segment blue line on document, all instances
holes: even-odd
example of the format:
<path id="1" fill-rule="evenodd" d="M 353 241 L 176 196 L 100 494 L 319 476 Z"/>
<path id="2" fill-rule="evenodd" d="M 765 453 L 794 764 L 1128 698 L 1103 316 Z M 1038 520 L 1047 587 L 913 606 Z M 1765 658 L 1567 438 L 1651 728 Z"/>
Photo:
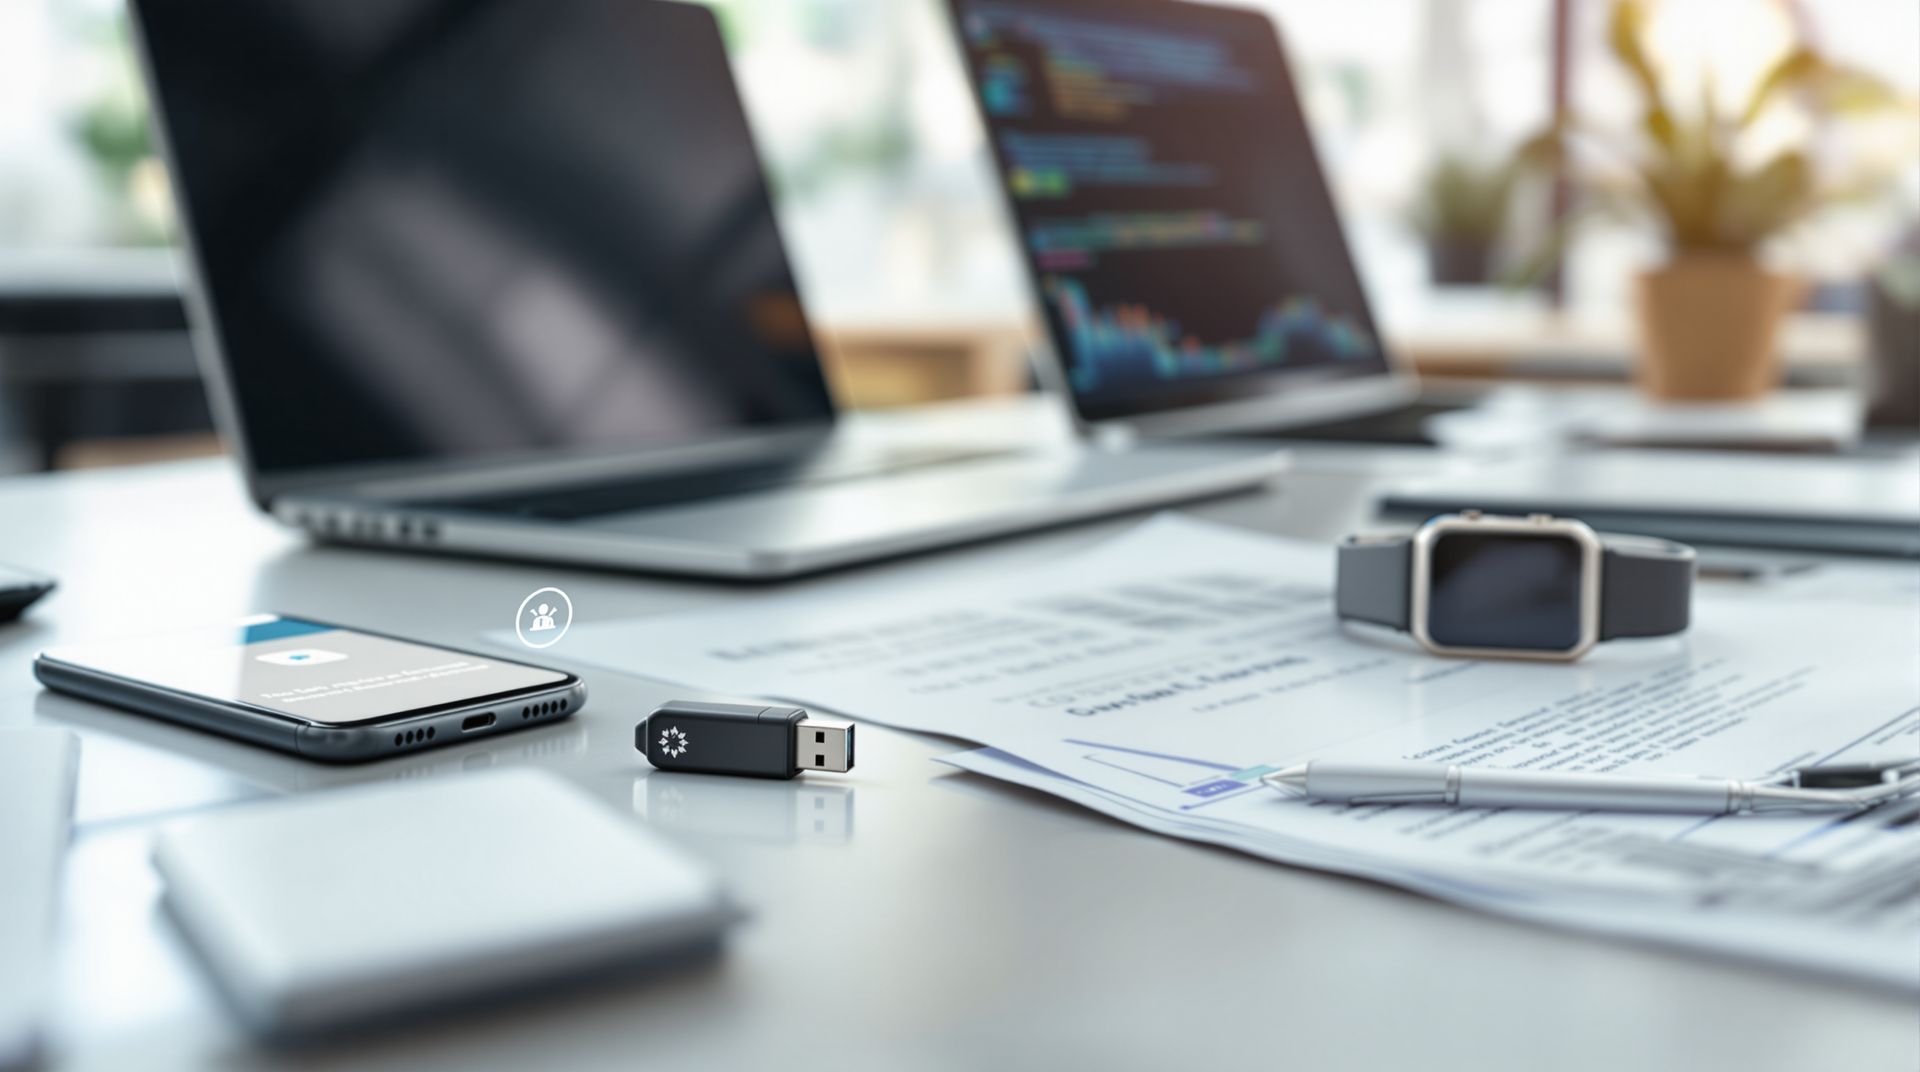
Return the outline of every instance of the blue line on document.
<path id="1" fill-rule="evenodd" d="M 1763 854 L 1766 858 L 1771 859 L 1785 852 L 1842 828 L 1844 824 L 1840 822 L 1830 822 L 1779 845 Z"/>
<path id="2" fill-rule="evenodd" d="M 1231 792 L 1224 792 L 1196 802 L 1181 805 L 1180 810 L 1185 811 L 1194 810 L 1224 800 L 1244 795 L 1248 792 L 1257 789 L 1257 785 L 1250 784 L 1241 789 Z"/>
<path id="3" fill-rule="evenodd" d="M 1105 760 L 1092 755 L 1082 757 L 1089 762 L 1101 765 L 1176 788 L 1184 788 L 1185 784 L 1142 772 L 1120 764 Z"/>
<path id="4" fill-rule="evenodd" d="M 1136 755 L 1173 761 L 1231 773 L 1241 771 L 1244 766 L 1223 764 L 1188 757 L 1149 751 L 1078 739 L 1066 739 L 1065 743 Z"/>

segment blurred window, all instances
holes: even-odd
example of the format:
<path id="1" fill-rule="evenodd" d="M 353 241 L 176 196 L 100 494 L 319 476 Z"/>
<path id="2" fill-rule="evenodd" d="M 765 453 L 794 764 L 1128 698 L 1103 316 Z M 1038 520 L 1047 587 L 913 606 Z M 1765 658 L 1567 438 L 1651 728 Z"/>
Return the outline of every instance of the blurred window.
<path id="1" fill-rule="evenodd" d="M 940 0 L 706 0 L 721 11 L 759 138 L 780 193 L 782 216 L 804 287 L 822 322 L 1019 320 L 1031 309 Z M 1389 326 L 1417 321 L 1431 300 L 1430 256 L 1418 225 L 1443 159 L 1489 166 L 1546 123 L 1550 110 L 1552 0 L 1257 0 L 1278 16 L 1305 83 L 1302 88 L 1366 275 Z M 164 177 L 154 160 L 118 0 L 7 0 L 0 4 L 0 249 L 154 245 L 166 241 L 169 223 Z M 1910 0 L 1663 0 L 1665 63 L 1711 66 L 1724 74 L 1728 96 L 1784 45 L 1795 24 L 1831 53 L 1877 72 L 1911 95 L 1920 91 L 1920 6 Z M 1780 245 L 1799 268 L 1834 277 L 1859 272 L 1920 209 L 1920 170 L 1910 144 L 1898 191 L 1829 213 Z M 1649 226 L 1611 222 L 1582 230 L 1569 251 L 1568 296 L 1577 308 L 1621 309 L 1630 270 L 1657 254 L 1657 236 Z M 1628 122 L 1634 98 L 1605 48 L 1603 0 L 1572 0 L 1574 103 L 1583 114 Z M 1518 242 L 1539 245 L 1543 213 L 1520 211 L 1533 230 Z"/>

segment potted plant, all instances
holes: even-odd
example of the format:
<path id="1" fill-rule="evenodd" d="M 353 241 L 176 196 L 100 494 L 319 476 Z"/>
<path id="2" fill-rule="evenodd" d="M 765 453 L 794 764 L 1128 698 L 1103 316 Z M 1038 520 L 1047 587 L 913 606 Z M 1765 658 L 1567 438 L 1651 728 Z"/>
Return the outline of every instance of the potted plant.
<path id="1" fill-rule="evenodd" d="M 1764 395 L 1778 380 L 1776 335 L 1802 291 L 1797 279 L 1767 269 L 1757 256 L 1762 245 L 1825 206 L 1868 185 L 1862 176 L 1848 186 L 1818 174 L 1806 150 L 1796 145 L 1763 154 L 1754 129 L 1778 109 L 1799 109 L 1811 126 L 1843 114 L 1908 108 L 1892 88 L 1868 73 L 1833 62 L 1802 41 L 1771 66 L 1737 110 L 1722 109 L 1711 80 L 1697 89 L 1698 106 L 1684 109 L 1647 48 L 1648 0 L 1616 0 L 1609 14 L 1608 45 L 1640 96 L 1641 122 L 1629 144 L 1609 143 L 1581 123 L 1564 123 L 1555 134 L 1562 155 L 1569 141 L 1591 140 L 1624 165 L 1622 183 L 1593 188 L 1601 204 L 1623 205 L 1657 219 L 1669 250 L 1665 263 L 1637 277 L 1635 297 L 1641 352 L 1637 378 L 1648 394 L 1663 399 L 1738 399 Z"/>
<path id="2" fill-rule="evenodd" d="M 1484 285 L 1493 278 L 1493 258 L 1504 228 L 1519 170 L 1518 159 L 1488 164 L 1457 154 L 1442 155 L 1425 175 L 1412 218 L 1426 244 L 1430 279 L 1436 286 Z"/>

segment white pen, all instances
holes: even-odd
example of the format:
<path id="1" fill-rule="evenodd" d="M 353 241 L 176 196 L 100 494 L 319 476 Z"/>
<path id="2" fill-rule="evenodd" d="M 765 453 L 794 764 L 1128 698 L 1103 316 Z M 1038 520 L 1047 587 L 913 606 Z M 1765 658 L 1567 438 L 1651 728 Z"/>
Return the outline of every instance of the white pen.
<path id="1" fill-rule="evenodd" d="M 1350 763 L 1315 761 L 1267 774 L 1260 780 L 1282 793 L 1297 798 L 1362 804 L 1420 803 L 1456 806 L 1708 814 L 1817 809 L 1858 811 L 1920 790 L 1920 764 L 1903 763 L 1804 769 L 1757 781 L 1720 778 L 1510 770 L 1416 763 Z"/>

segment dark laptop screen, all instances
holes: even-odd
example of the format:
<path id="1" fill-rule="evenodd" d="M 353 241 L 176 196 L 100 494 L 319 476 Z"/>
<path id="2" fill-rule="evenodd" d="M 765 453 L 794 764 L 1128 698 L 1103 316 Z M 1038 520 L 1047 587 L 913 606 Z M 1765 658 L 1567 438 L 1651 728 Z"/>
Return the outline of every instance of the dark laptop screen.
<path id="1" fill-rule="evenodd" d="M 707 8 L 658 0 L 136 0 L 149 69 L 169 138 L 175 177 L 253 465 L 264 473 L 374 462 L 621 450 L 830 417 L 832 408 L 716 22 Z"/>
<path id="2" fill-rule="evenodd" d="M 1388 366 L 1325 185 L 1275 32 L 1265 14 L 1167 0 L 951 0 L 973 84 L 1037 288 L 1082 417 L 1093 420 L 1235 400 L 1348 377 L 1384 375 Z"/>

